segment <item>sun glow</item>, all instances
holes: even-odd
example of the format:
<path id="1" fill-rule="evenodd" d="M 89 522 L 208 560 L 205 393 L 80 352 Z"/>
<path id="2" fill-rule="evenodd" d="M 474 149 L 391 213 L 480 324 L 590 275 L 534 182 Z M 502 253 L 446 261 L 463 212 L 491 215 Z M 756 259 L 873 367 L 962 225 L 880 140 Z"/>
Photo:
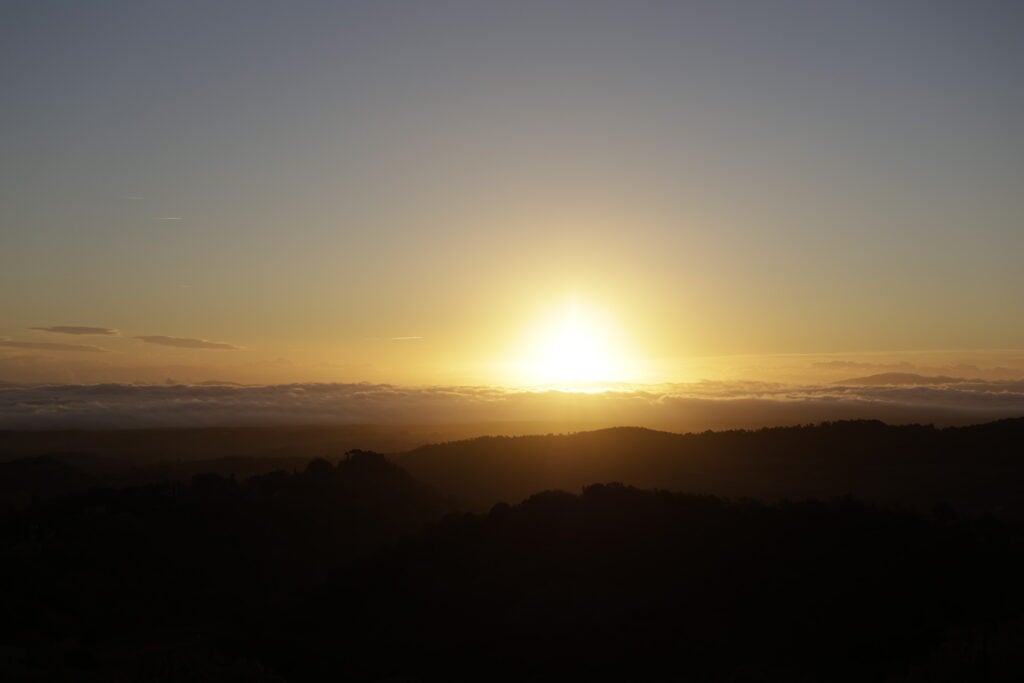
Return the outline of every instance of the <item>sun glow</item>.
<path id="1" fill-rule="evenodd" d="M 609 320 L 573 301 L 545 319 L 536 328 L 528 340 L 526 356 L 520 375 L 525 383 L 544 385 L 565 389 L 578 389 L 593 388 L 594 383 L 626 381 L 627 370 L 621 351 L 616 341 L 617 335 Z"/>

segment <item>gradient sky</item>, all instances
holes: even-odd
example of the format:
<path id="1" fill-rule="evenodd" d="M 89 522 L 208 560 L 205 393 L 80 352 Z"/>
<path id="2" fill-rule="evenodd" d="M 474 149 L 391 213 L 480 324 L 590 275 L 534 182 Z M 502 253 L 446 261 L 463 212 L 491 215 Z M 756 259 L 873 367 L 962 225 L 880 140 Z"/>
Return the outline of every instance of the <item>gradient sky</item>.
<path id="1" fill-rule="evenodd" d="M 258 380 L 383 380 L 408 383 L 516 382 L 516 365 L 544 322 L 575 301 L 638 380 L 680 380 L 690 359 L 709 356 L 1013 349 L 1024 348 L 1024 5 L 1018 2 L 383 2 L 31 2 L 3 2 L 0 32 L 0 380 L 22 378 L 14 369 L 37 366 L 74 380 L 86 366 L 111 368 L 112 379 L 126 379 L 136 367 L 231 367 L 231 377 Z M 29 328 L 90 325 L 119 331 L 97 336 Z M 101 352 L 57 346 L 100 346 Z"/>

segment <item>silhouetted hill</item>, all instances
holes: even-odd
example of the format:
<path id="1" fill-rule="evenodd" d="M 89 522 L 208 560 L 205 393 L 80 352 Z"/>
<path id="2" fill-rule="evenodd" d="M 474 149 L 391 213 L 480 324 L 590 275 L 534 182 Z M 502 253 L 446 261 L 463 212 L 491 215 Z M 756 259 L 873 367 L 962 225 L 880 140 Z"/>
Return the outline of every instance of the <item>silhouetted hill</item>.
<path id="1" fill-rule="evenodd" d="M 390 456 L 417 478 L 458 499 L 465 508 L 485 510 L 497 501 L 516 502 L 539 490 L 555 488 L 573 491 L 596 481 L 619 481 L 643 487 L 773 499 L 852 495 L 878 501 L 897 501 L 926 507 L 944 501 L 971 510 L 1024 516 L 1024 503 L 1018 493 L 1024 486 L 1024 418 L 968 427 L 937 429 L 927 425 L 890 426 L 874 421 L 846 421 L 809 426 L 687 434 L 676 434 L 626 427 L 562 435 L 482 438 L 430 445 Z M 358 443 L 360 432 L 370 444 L 378 441 L 378 433 L 366 427 L 347 431 L 281 428 L 208 430 L 59 433 L 35 436 L 24 443 L 74 446 L 76 433 L 82 435 L 83 452 L 50 453 L 44 460 L 0 463 L 0 508 L 21 505 L 93 486 L 124 487 L 163 481 L 187 481 L 196 474 L 214 473 L 242 480 L 278 470 L 294 471 L 314 458 L 336 459 L 343 450 L 331 447 L 337 443 Z"/>
<path id="2" fill-rule="evenodd" d="M 35 664 L 45 671 L 59 664 L 69 652 L 84 649 L 92 662 L 116 668 L 129 665 L 136 652 L 170 647 L 179 641 L 206 641 L 224 633 L 224 629 L 288 602 L 322 582 L 330 572 L 436 519 L 451 508 L 446 500 L 379 455 L 355 451 L 337 464 L 317 459 L 298 473 L 275 472 L 242 482 L 212 474 L 197 475 L 189 484 L 167 483 L 123 489 L 96 489 L 49 502 L 3 518 L 0 524 L 0 645 L 33 654 Z"/>
<path id="3" fill-rule="evenodd" d="M 302 470 L 311 459 L 324 458 L 334 461 L 349 450 L 401 451 L 441 438 L 442 432 L 423 428 L 353 425 L 316 427 L 228 427 L 188 429 L 80 430 L 48 431 L 0 431 L 0 510 L 50 498 L 94 486 L 120 488 L 169 481 L 187 482 L 196 474 L 211 473 L 243 479 L 280 470 Z M 49 469 L 31 463 L 38 458 L 45 458 Z"/>
<path id="4" fill-rule="evenodd" d="M 166 460 L 151 462 L 144 460 L 138 463 L 127 460 L 86 453 L 64 453 L 18 459 L 0 463 L 0 510 L 16 508 L 96 487 L 121 488 L 160 482 L 187 482 L 199 474 L 217 474 L 221 476 L 244 479 L 277 471 L 301 471 L 309 461 L 309 457 L 235 456 L 197 460 Z"/>
<path id="5" fill-rule="evenodd" d="M 271 621 L 257 639 L 277 670 L 301 680 L 512 680 L 876 681 L 897 679 L 938 651 L 947 681 L 983 680 L 974 676 L 1024 674 L 1024 669 L 1014 669 L 1013 648 L 990 648 L 983 663 L 975 656 L 984 641 L 1020 613 L 1022 558 L 1019 533 L 992 521 L 970 522 L 950 517 L 929 519 L 847 500 L 770 505 L 597 484 L 578 496 L 555 491 L 535 495 L 517 506 L 498 505 L 485 515 L 456 515 L 343 572 L 292 617 Z"/>
<path id="6" fill-rule="evenodd" d="M 85 490 L 98 484 L 99 480 L 89 472 L 56 458 L 44 456 L 39 456 L 7 462 L 0 462 L 0 510 L 23 507 L 34 502 L 61 496 Z"/>
<path id="7" fill-rule="evenodd" d="M 848 379 L 834 382 L 834 384 L 862 386 L 920 385 L 938 385 L 960 383 L 972 381 L 964 378 L 941 376 L 925 376 L 913 373 L 906 373 L 890 372 Z"/>
<path id="8" fill-rule="evenodd" d="M 406 449 L 428 434 L 385 428 L 255 428 L 32 433 L 0 431 L 0 464 L 16 455 L 29 456 L 39 450 L 64 467 L 62 472 L 36 468 L 32 483 L 19 474 L 8 487 L 0 483 L 0 507 L 24 504 L 92 485 L 123 487 L 162 481 L 187 481 L 196 474 L 211 472 L 243 479 L 276 470 L 299 470 L 312 458 L 334 459 L 347 450 L 385 444 L 394 461 L 420 479 L 457 498 L 465 508 L 484 510 L 497 501 L 516 502 L 539 490 L 556 488 L 574 491 L 596 481 L 620 481 L 637 486 L 771 499 L 821 497 L 850 494 L 873 500 L 906 502 L 927 507 L 943 501 L 971 510 L 1024 516 L 1024 504 L 1017 492 L 1024 489 L 1024 462 L 1017 454 L 1024 449 L 1024 419 L 967 427 L 939 429 L 921 425 L 891 426 L 875 421 L 847 421 L 808 426 L 674 435 L 630 427 L 562 435 L 481 438 Z"/>
<path id="9" fill-rule="evenodd" d="M 47 680 L 463 680 L 928 681 L 1021 681 L 1024 645 L 1022 466 L 1023 419 L 950 429 L 865 422 L 683 435 L 628 427 L 558 436 L 494 437 L 434 445 L 390 457 L 354 450 L 340 458 L 321 441 L 306 442 L 330 457 L 301 462 L 290 456 L 216 455 L 221 436 L 199 446 L 205 458 L 132 460 L 109 453 L 21 459 L 0 464 L 0 492 L 22 497 L 17 508 L 0 509 L 0 679 Z M 709 494 L 816 501 L 763 503 Z M 894 506 L 832 498 L 849 492 Z M 602 480 L 690 492 L 643 491 Z M 462 502 L 487 514 L 453 514 Z M 154 437 L 135 435 L 133 449 Z"/>
<path id="10" fill-rule="evenodd" d="M 395 461 L 416 477 L 456 497 L 469 508 L 483 510 L 500 501 L 516 502 L 539 490 L 555 488 L 574 491 L 597 481 L 618 481 L 642 487 L 772 499 L 830 497 L 850 494 L 873 500 L 909 503 L 926 506 L 946 501 L 969 510 L 1024 515 L 1024 456 L 1024 418 L 969 427 L 938 429 L 927 425 L 891 426 L 875 421 L 846 421 L 807 426 L 680 435 L 637 428 L 619 428 L 566 435 L 485 438 L 427 446 L 394 457 Z"/>

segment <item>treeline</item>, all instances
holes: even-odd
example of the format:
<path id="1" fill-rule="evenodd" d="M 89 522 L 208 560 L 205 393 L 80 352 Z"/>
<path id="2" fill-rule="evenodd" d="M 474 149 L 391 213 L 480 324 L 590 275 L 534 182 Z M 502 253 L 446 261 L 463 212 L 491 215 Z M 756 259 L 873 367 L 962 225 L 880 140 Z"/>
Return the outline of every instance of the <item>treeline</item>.
<path id="1" fill-rule="evenodd" d="M 535 492 L 550 489 L 577 491 L 590 483 L 616 481 L 640 487 L 776 500 L 852 496 L 875 502 L 914 505 L 925 511 L 937 504 L 950 504 L 963 511 L 1024 519 L 1024 422 L 1023 418 L 965 427 L 939 429 L 926 425 L 893 426 L 874 421 L 845 421 L 806 426 L 680 434 L 625 427 L 569 434 L 511 437 L 485 437 L 403 449 L 413 433 L 371 427 L 325 428 L 304 427 L 32 433 L 0 432 L 0 511 L 100 486 L 120 488 L 164 481 L 188 482 L 195 474 L 212 473 L 244 479 L 280 470 L 301 470 L 312 458 L 335 460 L 352 448 L 380 449 L 375 443 L 395 447 L 388 457 L 419 479 L 454 498 L 463 509 L 485 511 L 498 502 L 519 502 Z"/>
<path id="2" fill-rule="evenodd" d="M 145 655 L 211 641 L 280 606 L 290 604 L 344 565 L 422 527 L 451 509 L 451 503 L 375 453 L 354 452 L 336 465 L 317 459 L 299 473 L 278 472 L 241 482 L 214 474 L 198 475 L 189 484 L 167 483 L 122 489 L 99 489 L 54 500 L 4 517 L 0 523 L 0 653 L 7 655 L 9 669 L 26 673 L 79 667 L 82 672 L 112 670 L 148 659 Z"/>
<path id="3" fill-rule="evenodd" d="M 876 502 L 908 504 L 927 510 L 940 503 L 978 514 L 987 513 L 1024 520 L 1024 422 L 1023 418 L 966 427 L 940 429 L 921 425 L 892 426 L 876 421 L 845 421 L 806 426 L 684 434 L 676 434 L 636 428 L 618 428 L 564 435 L 484 438 L 426 446 L 394 456 L 395 461 L 418 478 L 450 494 L 470 509 L 486 510 L 497 501 L 517 502 L 536 492 L 549 489 L 576 491 L 593 482 L 616 481 L 642 487 L 774 500 L 831 497 L 849 495 Z"/>
<path id="4" fill-rule="evenodd" d="M 971 502 L 988 490 L 994 501 L 1008 500 L 1018 476 L 1020 420 L 954 430 L 861 423 L 681 436 L 628 428 L 563 436 L 476 440 L 427 448 L 392 459 L 359 450 L 280 471 L 244 477 L 205 472 L 184 480 L 116 487 L 72 478 L 71 490 L 0 513 L 0 678 L 12 680 L 161 681 L 477 680 L 910 681 L 1024 681 L 1024 530 L 1007 508 Z M 716 496 L 748 486 L 794 502 Z M 827 495 L 864 485 L 877 502 Z M 944 491 L 955 505 L 922 505 Z M 34 461 L 46 479 L 54 476 L 46 461 Z M 909 492 L 916 481 L 928 495 L 915 499 Z M 598 484 L 620 479 L 643 485 Z"/>
<path id="5" fill-rule="evenodd" d="M 218 476 L 199 476 L 192 484 L 97 492 L 69 498 L 4 522 L 2 557 L 3 610 L 0 671 L 7 679 L 171 681 L 185 680 L 346 681 L 412 680 L 977 681 L 1020 680 L 1024 604 L 1024 533 L 996 518 L 968 518 L 941 509 L 928 516 L 844 499 L 773 504 L 631 488 L 617 484 L 588 486 L 581 494 L 547 491 L 514 506 L 499 504 L 486 514 L 444 513 L 446 502 L 376 455 L 357 454 L 337 466 L 318 460 L 302 473 L 260 477 L 244 485 Z"/>
<path id="6" fill-rule="evenodd" d="M 454 515 L 394 547 L 355 564 L 314 595 L 291 619 L 273 620 L 257 641 L 273 662 L 299 679 L 398 680 L 617 680 L 756 681 L 1017 680 L 1024 672 L 1017 654 L 1024 643 L 1008 624 L 1021 615 L 1023 561 L 1020 532 L 992 519 L 967 520 L 944 514 L 927 517 L 844 499 L 775 505 L 597 484 L 576 495 L 556 491 L 537 494 L 517 506 L 497 505 L 486 515 Z"/>

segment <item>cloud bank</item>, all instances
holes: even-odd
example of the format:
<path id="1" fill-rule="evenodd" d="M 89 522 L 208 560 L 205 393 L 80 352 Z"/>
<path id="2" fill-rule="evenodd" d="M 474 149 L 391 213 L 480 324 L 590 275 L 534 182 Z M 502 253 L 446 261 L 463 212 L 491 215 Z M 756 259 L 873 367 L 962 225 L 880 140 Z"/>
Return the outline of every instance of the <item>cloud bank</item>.
<path id="1" fill-rule="evenodd" d="M 56 343 L 42 342 L 29 342 L 6 340 L 0 340 L 0 347 L 9 348 L 31 350 L 53 351 L 64 352 L 104 352 L 107 350 L 100 347 L 88 345 Z"/>
<path id="2" fill-rule="evenodd" d="M 240 350 L 240 347 L 225 343 L 209 341 L 203 339 L 174 337 L 160 335 L 136 336 L 136 338 L 148 343 L 165 346 L 181 348 L 201 349 Z"/>
<path id="3" fill-rule="evenodd" d="M 104 335 L 109 336 L 119 334 L 118 330 L 110 328 L 87 326 L 50 326 L 48 327 L 31 327 L 29 329 L 55 333 L 77 335 Z"/>
<path id="4" fill-rule="evenodd" d="M 0 429 L 26 429 L 332 424 L 426 425 L 488 424 L 480 433 L 503 433 L 500 423 L 541 425 L 531 431 L 561 431 L 617 425 L 635 425 L 675 431 L 761 427 L 842 419 L 879 419 L 894 423 L 966 424 L 1024 415 L 1024 381 L 959 383 L 945 386 L 801 386 L 757 383 L 719 382 L 620 388 L 600 393 L 513 390 L 494 387 L 449 387 L 407 388 L 383 384 L 297 384 L 262 386 L 142 386 L 119 384 L 83 385 L 0 385 Z"/>

